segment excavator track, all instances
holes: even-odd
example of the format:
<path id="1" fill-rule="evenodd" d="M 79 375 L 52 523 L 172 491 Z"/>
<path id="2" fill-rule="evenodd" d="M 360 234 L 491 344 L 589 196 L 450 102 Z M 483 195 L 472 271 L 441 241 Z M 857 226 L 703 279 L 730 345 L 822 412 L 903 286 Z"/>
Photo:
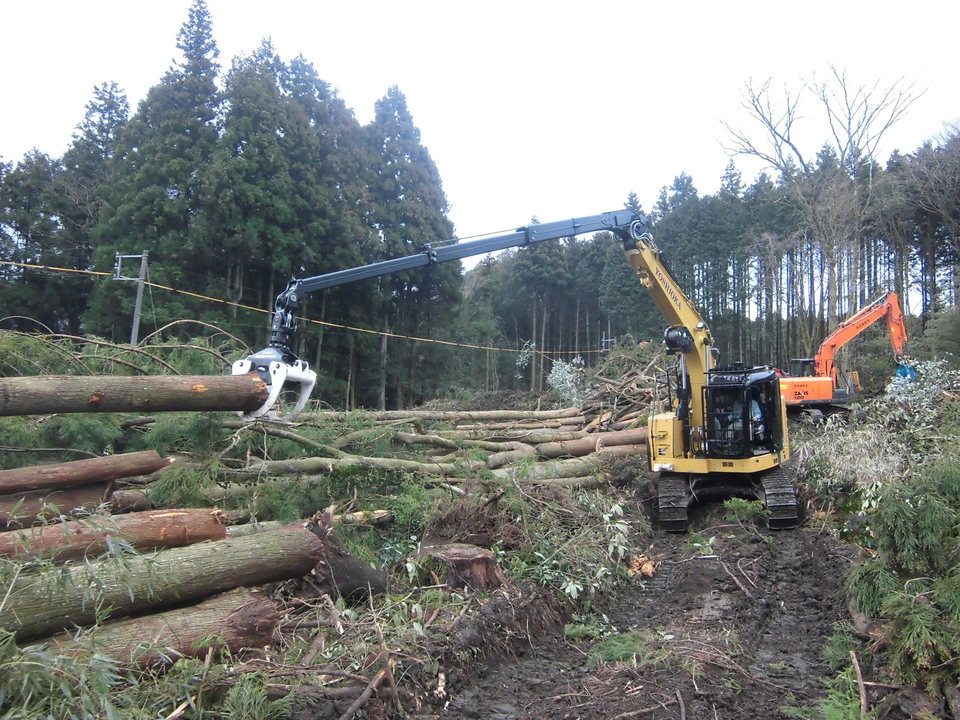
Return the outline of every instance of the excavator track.
<path id="1" fill-rule="evenodd" d="M 758 476 L 737 476 L 723 478 L 662 473 L 658 482 L 658 521 L 661 528 L 669 532 L 686 532 L 688 524 L 688 509 L 691 501 L 711 499 L 747 494 L 752 494 L 762 501 L 767 511 L 767 526 L 771 529 L 787 529 L 797 527 L 800 521 L 799 506 L 795 491 L 782 467 L 775 467 Z"/>
<path id="2" fill-rule="evenodd" d="M 690 499 L 689 484 L 685 475 L 662 473 L 659 478 L 657 486 L 658 494 L 658 522 L 661 527 L 670 532 L 686 532 L 688 519 L 688 507 Z"/>
<path id="3" fill-rule="evenodd" d="M 760 483 L 763 495 L 763 499 L 767 512 L 767 526 L 771 529 L 790 529 L 798 526 L 800 522 L 799 506 L 794 488 L 782 467 L 777 466 L 763 473 L 760 478 Z"/>

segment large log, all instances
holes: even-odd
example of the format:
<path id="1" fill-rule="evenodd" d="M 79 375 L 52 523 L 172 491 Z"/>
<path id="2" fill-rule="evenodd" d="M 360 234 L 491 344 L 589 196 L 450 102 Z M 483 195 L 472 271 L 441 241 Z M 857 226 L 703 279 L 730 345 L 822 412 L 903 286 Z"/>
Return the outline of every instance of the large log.
<path id="1" fill-rule="evenodd" d="M 543 458 L 576 457 L 587 455 L 601 450 L 608 447 L 626 445 L 636 445 L 647 441 L 648 435 L 648 428 L 642 427 L 634 429 L 610 432 L 593 433 L 579 439 L 539 444 L 536 448 L 537 455 Z"/>
<path id="2" fill-rule="evenodd" d="M 106 610 L 115 618 L 196 600 L 238 587 L 251 586 L 305 576 L 323 556 L 326 541 L 299 522 L 274 531 L 167 550 L 151 555 L 94 561 L 83 565 L 58 567 L 45 572 L 20 574 L 5 586 L 0 585 L 0 597 L 6 598 L 0 625 L 21 640 L 46 636 L 72 627 L 92 625 Z"/>
<path id="3" fill-rule="evenodd" d="M 255 372 L 246 375 L 200 376 L 41 376 L 0 378 L 0 416 L 95 412 L 134 412 L 145 413 L 171 411 L 252 411 L 263 405 L 268 395 L 267 385 Z"/>
<path id="4" fill-rule="evenodd" d="M 60 490 L 43 490 L 26 493 L 0 496 L 0 530 L 7 530 L 30 527 L 59 520 L 63 518 L 87 515 L 94 513 L 111 500 L 108 484 L 99 483 Z"/>
<path id="5" fill-rule="evenodd" d="M 492 470 L 491 474 L 496 478 L 507 480 L 517 480 L 521 482 L 586 476 L 594 472 L 602 470 L 611 459 L 632 456 L 646 456 L 647 449 L 645 445 L 619 445 L 603 449 L 598 452 L 582 457 L 536 463 L 527 467 L 509 467 Z"/>
<path id="6" fill-rule="evenodd" d="M 351 554 L 333 533 L 334 515 L 335 508 L 331 507 L 313 516 L 307 523 L 311 530 L 324 540 L 323 557 L 314 570 L 313 585 L 320 591 L 335 597 L 343 597 L 356 600 L 372 595 L 382 594 L 389 590 L 389 579 L 387 575 Z"/>
<path id="7" fill-rule="evenodd" d="M 48 639 L 46 650 L 56 655 L 76 655 L 93 649 L 100 655 L 108 656 L 125 666 L 148 667 L 185 657 L 205 657 L 212 647 L 216 655 L 226 650 L 234 654 L 246 648 L 261 648 L 271 643 L 280 617 L 275 604 L 262 594 L 246 588 L 239 588 L 205 600 L 197 604 L 140 617 L 110 622 L 93 630 L 79 642 L 74 633 L 65 633 Z"/>
<path id="8" fill-rule="evenodd" d="M 574 417 L 580 415 L 580 410 L 576 408 L 567 408 L 558 410 L 518 410 L 461 411 L 404 410 L 394 411 L 379 411 L 367 413 L 375 420 L 383 420 L 392 421 L 408 419 L 449 422 L 505 420 L 543 420 Z M 332 411 L 325 411 L 314 413 L 306 413 L 301 416 L 302 419 L 340 420 L 347 418 L 347 413 Z"/>
<path id="9" fill-rule="evenodd" d="M 17 530 L 0 533 L 0 555 L 18 557 L 39 555 L 62 562 L 72 559 L 103 554 L 108 549 L 108 537 L 122 540 L 140 552 L 188 545 L 204 541 L 224 539 L 227 535 L 225 515 L 220 511 L 207 509 L 176 509 L 143 512 L 109 516 L 98 516 L 25 530 Z"/>
<path id="10" fill-rule="evenodd" d="M 60 463 L 19 468 L 0 471 L 0 495 L 46 489 L 73 487 L 140 475 L 148 475 L 166 467 L 173 462 L 173 458 L 163 458 L 154 450 L 143 451 Z"/>

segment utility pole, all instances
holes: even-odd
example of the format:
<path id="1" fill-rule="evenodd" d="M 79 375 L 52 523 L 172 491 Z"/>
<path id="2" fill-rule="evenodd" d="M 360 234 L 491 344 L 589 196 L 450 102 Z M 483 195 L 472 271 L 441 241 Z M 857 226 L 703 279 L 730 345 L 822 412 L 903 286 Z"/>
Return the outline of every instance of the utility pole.
<path id="1" fill-rule="evenodd" d="M 146 280 L 148 261 L 148 252 L 144 251 L 139 255 L 116 255 L 116 260 L 114 280 L 138 280 L 133 319 L 130 340 L 131 346 L 136 346 L 138 342 L 138 337 L 142 303 L 144 285 Z M 128 258 L 139 258 L 141 262 L 140 267 L 139 278 L 135 278 L 125 277 L 121 275 L 121 260 Z"/>

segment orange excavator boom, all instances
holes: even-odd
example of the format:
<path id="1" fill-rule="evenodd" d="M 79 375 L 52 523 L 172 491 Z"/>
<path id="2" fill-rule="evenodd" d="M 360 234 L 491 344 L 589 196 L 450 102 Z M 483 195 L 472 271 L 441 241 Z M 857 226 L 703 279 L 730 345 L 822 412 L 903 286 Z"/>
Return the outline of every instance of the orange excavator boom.
<path id="1" fill-rule="evenodd" d="M 897 293 L 891 291 L 864 308 L 842 323 L 822 342 L 814 359 L 817 377 L 831 377 L 835 387 L 838 381 L 835 360 L 837 352 L 845 345 L 881 318 L 885 321 L 892 346 L 898 359 L 903 355 L 907 335 L 904 321 Z"/>

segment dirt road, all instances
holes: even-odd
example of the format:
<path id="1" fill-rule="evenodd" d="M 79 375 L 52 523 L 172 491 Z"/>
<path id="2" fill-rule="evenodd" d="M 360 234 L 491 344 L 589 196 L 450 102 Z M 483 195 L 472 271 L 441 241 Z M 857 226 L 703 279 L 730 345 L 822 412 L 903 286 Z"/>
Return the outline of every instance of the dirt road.
<path id="1" fill-rule="evenodd" d="M 657 534 L 647 554 L 658 562 L 656 573 L 597 600 L 594 620 L 605 632 L 607 646 L 618 640 L 624 661 L 596 663 L 594 656 L 601 639 L 573 642 L 559 632 L 532 638 L 532 645 L 513 656 L 487 660 L 472 673 L 451 679 L 447 704 L 433 717 L 502 720 L 645 719 L 714 718 L 718 720 L 789 717 L 789 707 L 812 706 L 824 694 L 823 679 L 829 675 L 821 652 L 835 622 L 846 618 L 843 583 L 854 554 L 852 548 L 809 525 L 793 531 L 761 532 L 723 520 L 721 512 L 701 519 L 694 535 Z"/>

